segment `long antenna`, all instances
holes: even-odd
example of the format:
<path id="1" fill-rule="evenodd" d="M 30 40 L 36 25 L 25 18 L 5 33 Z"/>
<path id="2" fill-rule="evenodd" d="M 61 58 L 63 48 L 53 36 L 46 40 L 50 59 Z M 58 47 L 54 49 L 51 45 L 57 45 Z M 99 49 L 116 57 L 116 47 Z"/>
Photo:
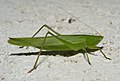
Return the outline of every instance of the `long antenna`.
<path id="1" fill-rule="evenodd" d="M 90 28 L 100 35 L 100 33 L 87 24 L 84 22 L 80 20 L 80 19 L 73 15 L 69 12 L 61 7 L 57 6 L 59 8 L 63 10 L 75 18 L 80 22 L 86 25 L 86 26 Z"/>

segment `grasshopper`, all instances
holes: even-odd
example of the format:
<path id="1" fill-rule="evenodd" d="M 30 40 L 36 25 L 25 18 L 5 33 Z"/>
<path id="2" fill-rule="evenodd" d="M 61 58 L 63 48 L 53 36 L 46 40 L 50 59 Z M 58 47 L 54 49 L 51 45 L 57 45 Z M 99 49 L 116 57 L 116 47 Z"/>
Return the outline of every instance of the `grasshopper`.
<path id="1" fill-rule="evenodd" d="M 40 49 L 39 53 L 38 54 L 37 58 L 32 69 L 29 71 L 27 72 L 29 73 L 36 69 L 37 67 L 37 63 L 40 55 L 42 51 L 43 50 L 50 51 L 48 50 L 55 51 L 77 51 L 82 50 L 84 53 L 83 54 L 90 65 L 91 65 L 91 62 L 90 62 L 88 54 L 89 53 L 91 52 L 89 51 L 90 52 L 87 51 L 89 50 L 100 50 L 100 51 L 106 59 L 112 60 L 110 59 L 112 58 L 108 58 L 101 49 L 103 48 L 101 47 L 96 46 L 103 38 L 103 36 L 99 35 L 80 35 L 82 34 L 76 35 L 63 35 L 59 33 L 54 30 L 49 26 L 45 24 L 46 25 L 41 26 L 41 27 L 32 37 L 16 38 L 9 38 L 8 43 L 19 46 L 28 46 L 26 47 L 30 46 Z M 49 31 L 46 33 L 45 37 L 35 37 L 35 35 L 39 33 L 41 29 L 45 28 L 44 27 L 48 28 Z M 74 16 L 75 18 L 89 27 L 91 27 L 78 19 Z M 48 36 L 48 34 L 50 35 L 52 36 Z M 68 12 L 67 12 L 67 13 L 71 14 Z"/>
<path id="2" fill-rule="evenodd" d="M 41 50 L 39 52 L 37 58 L 33 67 L 28 73 L 29 73 L 35 69 L 36 69 L 38 60 L 41 53 L 43 49 L 45 50 L 60 51 L 64 51 L 68 50 L 67 51 L 71 50 L 76 51 L 81 50 L 85 52 L 84 55 L 86 58 L 89 64 L 91 65 L 91 63 L 89 59 L 88 54 L 89 53 L 88 50 L 100 50 L 100 51 L 104 56 L 107 59 L 111 60 L 111 58 L 109 58 L 102 52 L 101 47 L 97 47 L 96 45 L 103 39 L 103 36 L 89 35 L 64 35 L 60 34 L 52 29 L 47 25 L 43 25 L 32 37 L 20 38 L 9 38 L 8 43 L 15 45 L 22 46 L 30 46 L 35 47 Z M 45 36 L 46 37 L 33 37 L 43 28 L 45 27 L 47 28 L 52 31 L 48 31 Z M 52 36 L 48 36 L 49 33 Z"/>

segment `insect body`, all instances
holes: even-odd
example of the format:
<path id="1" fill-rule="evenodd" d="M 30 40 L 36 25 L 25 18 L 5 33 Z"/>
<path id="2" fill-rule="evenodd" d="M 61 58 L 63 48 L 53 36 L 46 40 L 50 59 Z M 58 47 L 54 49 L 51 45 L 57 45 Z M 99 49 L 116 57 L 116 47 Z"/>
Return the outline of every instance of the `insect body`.
<path id="1" fill-rule="evenodd" d="M 80 50 L 84 51 L 84 55 L 90 65 L 91 65 L 88 55 L 89 51 L 88 53 L 88 50 L 100 50 L 100 51 L 104 56 L 105 58 L 110 60 L 110 58 L 106 57 L 106 55 L 102 52 L 101 47 L 97 47 L 96 45 L 103 39 L 103 36 L 87 35 L 62 35 L 52 29 L 47 25 L 43 25 L 32 37 L 20 38 L 11 38 L 7 41 L 11 44 L 21 46 L 30 46 L 35 47 L 39 49 L 40 49 L 40 51 L 37 58 L 35 63 L 33 67 L 29 72 L 29 73 L 35 69 L 36 69 L 37 65 L 37 62 L 41 53 L 43 49 L 45 50 L 60 51 L 64 51 L 68 50 L 67 51 L 71 50 L 76 51 Z M 48 28 L 50 31 L 47 32 L 45 36 L 46 37 L 33 37 L 43 28 L 45 27 Z M 48 36 L 49 33 L 52 36 Z"/>
<path id="2" fill-rule="evenodd" d="M 99 49 L 95 46 L 103 39 L 103 36 L 86 35 L 58 35 L 57 37 L 51 36 L 46 37 L 46 42 L 45 40 L 44 48 L 42 49 L 46 50 L 61 51 L 68 50 L 72 50 L 77 51 L 81 49 L 83 50 L 87 48 L 90 49 Z M 15 45 L 22 46 L 31 46 L 41 49 L 44 38 L 45 37 L 36 37 L 32 38 L 29 37 L 25 38 L 10 38 L 10 40 L 8 42 Z"/>

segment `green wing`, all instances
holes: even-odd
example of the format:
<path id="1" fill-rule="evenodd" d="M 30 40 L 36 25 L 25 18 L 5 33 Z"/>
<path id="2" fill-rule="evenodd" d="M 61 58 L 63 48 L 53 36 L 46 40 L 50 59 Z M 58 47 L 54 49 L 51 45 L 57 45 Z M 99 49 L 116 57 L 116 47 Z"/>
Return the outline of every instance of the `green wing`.
<path id="1" fill-rule="evenodd" d="M 87 45 L 92 45 L 90 44 L 95 45 L 100 42 L 97 40 L 98 41 L 95 40 L 97 36 L 97 39 L 101 37 L 100 36 L 98 37 L 99 36 L 87 35 L 60 35 L 62 36 L 58 36 L 58 37 L 63 39 L 73 44 L 78 47 L 79 47 L 80 50 L 81 48 L 81 46 L 84 41 Z M 42 45 L 44 38 L 45 37 L 38 37 L 30 38 L 32 37 L 29 37 L 25 38 L 10 38 L 8 41 L 8 43 L 15 45 L 22 46 L 32 46 L 40 49 Z M 48 36 L 46 39 L 44 47 L 45 50 L 72 50 L 70 48 L 65 45 L 60 41 L 54 37 L 52 36 Z M 91 41 L 94 41 L 92 40 L 97 41 L 95 43 Z"/>

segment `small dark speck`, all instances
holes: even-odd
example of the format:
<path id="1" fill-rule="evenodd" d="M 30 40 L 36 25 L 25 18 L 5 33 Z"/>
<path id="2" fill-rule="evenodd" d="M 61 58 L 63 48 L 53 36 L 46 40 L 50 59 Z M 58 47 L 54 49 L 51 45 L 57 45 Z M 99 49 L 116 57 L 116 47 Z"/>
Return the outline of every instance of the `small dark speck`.
<path id="1" fill-rule="evenodd" d="M 24 14 L 26 12 L 22 11 L 21 10 L 21 14 Z"/>
<path id="2" fill-rule="evenodd" d="M 6 78 L 2 77 L 1 80 L 4 80 Z"/>
<path id="3" fill-rule="evenodd" d="M 65 21 L 65 19 L 61 19 L 61 21 Z"/>
<path id="4" fill-rule="evenodd" d="M 112 24 L 112 21 L 110 21 L 110 24 Z"/>
<path id="5" fill-rule="evenodd" d="M 71 23 L 75 21 L 75 19 L 70 18 L 68 21 L 68 23 Z"/>

